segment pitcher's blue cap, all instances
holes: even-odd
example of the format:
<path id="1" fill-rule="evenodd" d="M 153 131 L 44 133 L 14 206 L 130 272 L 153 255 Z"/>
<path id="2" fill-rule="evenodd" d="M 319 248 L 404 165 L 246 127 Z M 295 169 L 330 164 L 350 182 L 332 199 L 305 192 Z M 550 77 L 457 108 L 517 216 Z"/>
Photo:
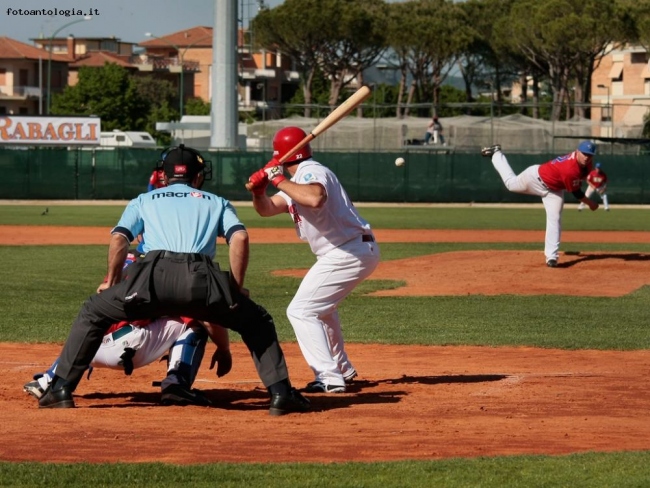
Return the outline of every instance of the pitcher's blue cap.
<path id="1" fill-rule="evenodd" d="M 581 152 L 586 155 L 595 155 L 596 151 L 596 146 L 593 142 L 589 141 L 584 141 L 579 144 L 578 149 Z"/>

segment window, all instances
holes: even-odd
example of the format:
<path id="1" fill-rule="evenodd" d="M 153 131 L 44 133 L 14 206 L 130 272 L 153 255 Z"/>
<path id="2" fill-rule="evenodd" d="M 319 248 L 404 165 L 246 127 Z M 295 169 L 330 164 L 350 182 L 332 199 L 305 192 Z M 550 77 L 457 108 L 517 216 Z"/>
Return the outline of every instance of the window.
<path id="1" fill-rule="evenodd" d="M 121 135 L 117 135 L 115 139 L 116 139 L 117 142 L 124 142 L 126 140 L 125 136 Z"/>
<path id="2" fill-rule="evenodd" d="M 100 42 L 100 50 L 103 51 L 113 52 L 117 53 L 117 42 L 115 41 L 109 40 L 105 40 Z"/>
<path id="3" fill-rule="evenodd" d="M 145 134 L 140 136 L 142 140 L 149 141 L 153 140 L 152 139 L 150 136 Z"/>
<path id="4" fill-rule="evenodd" d="M 638 64 L 647 63 L 648 59 L 648 54 L 644 52 L 640 52 L 642 53 L 631 53 L 631 63 L 634 64 Z"/>
<path id="5" fill-rule="evenodd" d="M 611 69 L 608 77 L 614 81 L 622 81 L 623 77 L 622 78 L 623 70 L 623 62 L 614 62 Z"/>

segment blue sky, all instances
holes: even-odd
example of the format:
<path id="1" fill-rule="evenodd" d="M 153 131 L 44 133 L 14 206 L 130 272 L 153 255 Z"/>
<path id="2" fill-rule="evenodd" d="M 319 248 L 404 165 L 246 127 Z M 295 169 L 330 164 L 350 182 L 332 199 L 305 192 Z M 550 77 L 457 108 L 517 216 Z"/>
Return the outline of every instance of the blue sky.
<path id="1" fill-rule="evenodd" d="M 56 37 L 65 37 L 69 34 L 79 37 L 109 37 L 114 36 L 126 42 L 138 43 L 147 40 L 144 32 L 150 32 L 158 36 L 201 25 L 212 26 L 214 14 L 214 0 L 55 0 L 3 0 L 0 4 L 0 34 L 31 45 L 30 38 L 49 37 L 64 25 L 84 16 L 16 15 L 8 15 L 7 9 L 19 10 L 48 9 L 68 10 L 75 9 L 84 10 L 97 9 L 98 13 L 93 19 L 72 25 L 60 31 Z M 246 21 L 254 16 L 258 5 L 257 0 L 237 0 L 240 18 Z M 271 8 L 280 4 L 283 0 L 265 0 L 265 4 Z"/>

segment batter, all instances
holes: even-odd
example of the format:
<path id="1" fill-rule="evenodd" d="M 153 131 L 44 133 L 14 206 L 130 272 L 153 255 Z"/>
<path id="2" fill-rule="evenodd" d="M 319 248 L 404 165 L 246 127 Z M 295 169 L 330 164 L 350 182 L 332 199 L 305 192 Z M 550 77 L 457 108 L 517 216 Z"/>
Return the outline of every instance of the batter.
<path id="1" fill-rule="evenodd" d="M 374 271 L 380 260 L 380 251 L 368 222 L 360 216 L 335 174 L 325 166 L 312 159 L 312 149 L 308 144 L 282 164 L 277 161 L 307 135 L 299 127 L 287 127 L 277 132 L 273 140 L 274 158 L 262 169 L 252 175 L 249 181 L 253 184 L 253 205 L 260 216 L 267 217 L 288 212 L 292 218 L 299 238 L 308 242 L 317 260 L 305 277 L 287 309 L 287 316 L 293 328 L 303 356 L 315 375 L 315 380 L 307 385 L 304 391 L 311 393 L 345 393 L 346 384 L 356 377 L 357 373 L 345 350 L 338 309 L 338 305 L 354 288 Z M 281 191 L 271 197 L 264 193 L 269 181 Z M 284 177 L 285 168 L 291 179 Z"/>
<path id="2" fill-rule="evenodd" d="M 561 234 L 561 218 L 564 202 L 564 191 L 570 191 L 580 201 L 586 205 L 593 211 L 597 210 L 598 204 L 589 199 L 581 189 L 581 181 L 585 179 L 592 168 L 592 159 L 596 152 L 596 145 L 590 141 L 582 141 L 575 152 L 556 158 L 543 164 L 530 166 L 518 175 L 514 173 L 501 149 L 500 145 L 483 148 L 481 152 L 483 156 L 492 158 L 492 163 L 509 191 L 516 193 L 541 196 L 546 213 L 545 257 L 547 266 L 552 268 L 557 267 L 558 263 Z"/>

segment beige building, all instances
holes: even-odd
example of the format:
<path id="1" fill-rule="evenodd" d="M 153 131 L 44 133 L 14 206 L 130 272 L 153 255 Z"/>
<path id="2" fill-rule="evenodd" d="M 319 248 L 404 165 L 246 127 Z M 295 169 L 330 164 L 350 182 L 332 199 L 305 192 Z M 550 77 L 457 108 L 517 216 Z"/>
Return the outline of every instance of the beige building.
<path id="1" fill-rule="evenodd" d="M 70 60 L 67 56 L 53 53 L 51 59 L 47 51 L 15 40 L 7 37 L 0 37 L 0 115 L 30 115 L 45 114 L 48 64 L 51 66 L 50 84 L 53 90 L 60 90 L 67 85 L 68 69 L 68 64 Z"/>
<path id="2" fill-rule="evenodd" d="M 199 98 L 207 102 L 211 101 L 212 27 L 196 27 L 163 36 L 149 34 L 147 40 L 138 44 L 111 37 L 77 38 L 73 37 L 31 39 L 33 46 L 0 36 L 0 114 L 47 114 L 47 100 L 48 86 L 53 94 L 77 83 L 79 68 L 83 66 L 99 67 L 107 63 L 115 63 L 133 72 L 168 79 L 183 93 L 183 105 L 190 98 Z M 248 35 L 242 30 L 239 34 L 239 111 L 256 112 L 259 118 L 273 118 L 279 115 L 279 107 L 293 96 L 299 85 L 299 74 L 293 69 L 291 60 L 278 52 L 268 51 L 256 51 L 247 43 Z"/>
<path id="3" fill-rule="evenodd" d="M 158 36 L 149 32 L 150 40 L 137 44 L 145 50 L 141 57 L 139 68 L 154 71 L 180 85 L 182 76 L 184 98 L 197 97 L 207 102 L 211 101 L 212 28 L 203 26 L 180 31 L 164 36 Z M 291 60 L 278 52 L 266 51 L 255 51 L 248 45 L 246 32 L 240 30 L 238 42 L 239 62 L 239 111 L 258 111 L 264 116 L 272 116 L 282 102 L 287 102 L 293 95 L 299 84 L 299 75 L 293 68 Z"/>
<path id="4" fill-rule="evenodd" d="M 637 46 L 625 46 L 619 49 L 615 49 L 609 54 L 603 58 L 600 64 L 593 73 L 591 90 L 592 94 L 592 103 L 599 105 L 592 112 L 592 120 L 599 123 L 597 136 L 604 137 L 640 137 L 638 130 L 643 124 L 644 117 L 650 108 L 650 69 L 648 53 L 644 48 Z"/>

